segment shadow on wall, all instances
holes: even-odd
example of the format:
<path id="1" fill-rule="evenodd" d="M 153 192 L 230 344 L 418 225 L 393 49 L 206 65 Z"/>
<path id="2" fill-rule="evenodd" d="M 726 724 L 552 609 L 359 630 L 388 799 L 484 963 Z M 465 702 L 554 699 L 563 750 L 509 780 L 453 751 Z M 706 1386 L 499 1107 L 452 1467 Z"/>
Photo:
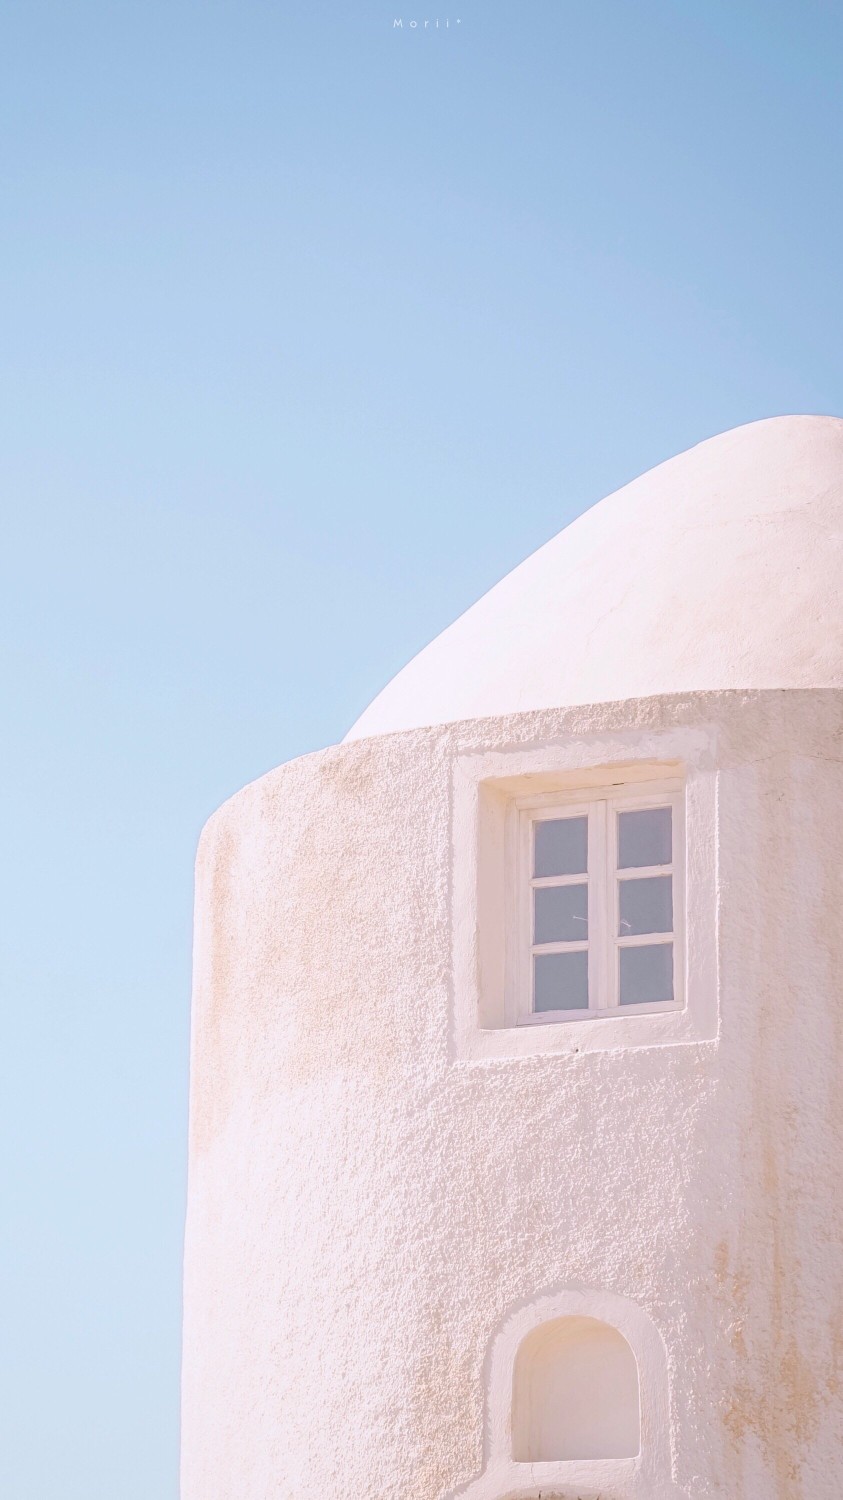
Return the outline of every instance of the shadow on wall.
<path id="1" fill-rule="evenodd" d="M 573 1316 L 559 1318 L 536 1327 L 520 1345 L 514 1367 L 512 1428 L 513 1458 L 518 1462 L 537 1462 L 633 1458 L 640 1452 L 640 1417 L 638 1371 L 633 1350 L 615 1327 L 591 1317 Z M 558 1500 L 549 1493 L 546 1500 Z"/>

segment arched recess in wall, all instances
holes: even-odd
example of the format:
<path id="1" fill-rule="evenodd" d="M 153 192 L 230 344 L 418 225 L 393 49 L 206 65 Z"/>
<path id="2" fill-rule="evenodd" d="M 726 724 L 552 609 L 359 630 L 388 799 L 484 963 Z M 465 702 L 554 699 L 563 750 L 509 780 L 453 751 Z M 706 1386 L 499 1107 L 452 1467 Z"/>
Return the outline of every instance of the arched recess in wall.
<path id="1" fill-rule="evenodd" d="M 562 1316 L 537 1325 L 521 1342 L 514 1362 L 512 1392 L 512 1458 L 517 1462 L 544 1462 L 633 1458 L 640 1452 L 641 1434 L 638 1363 L 628 1342 L 616 1327 L 591 1316 Z"/>
<path id="2" fill-rule="evenodd" d="M 673 1474 L 667 1357 L 662 1335 L 647 1310 L 627 1297 L 601 1288 L 570 1285 L 547 1289 L 513 1308 L 490 1337 L 485 1368 L 486 1392 L 482 1466 L 477 1474 L 443 1496 L 445 1500 L 533 1500 L 538 1496 L 600 1496 L 613 1500 L 684 1500 Z M 579 1399 L 589 1391 L 591 1397 L 585 1414 Z M 582 1417 L 575 1432 L 571 1419 L 577 1409 Z"/>

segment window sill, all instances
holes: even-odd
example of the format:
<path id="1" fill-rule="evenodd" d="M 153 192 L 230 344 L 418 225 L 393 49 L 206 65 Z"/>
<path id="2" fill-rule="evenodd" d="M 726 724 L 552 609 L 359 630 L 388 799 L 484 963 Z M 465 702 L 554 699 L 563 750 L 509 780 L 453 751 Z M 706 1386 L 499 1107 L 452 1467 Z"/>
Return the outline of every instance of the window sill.
<path id="1" fill-rule="evenodd" d="M 585 1010 L 573 1012 L 550 1012 L 520 1016 L 515 1024 L 519 1027 L 532 1027 L 546 1025 L 566 1025 L 591 1021 L 614 1021 L 628 1017 L 654 1015 L 681 1012 L 684 1008 L 681 1004 L 672 1002 L 662 1002 L 649 1004 L 628 1005 L 621 1007 Z"/>

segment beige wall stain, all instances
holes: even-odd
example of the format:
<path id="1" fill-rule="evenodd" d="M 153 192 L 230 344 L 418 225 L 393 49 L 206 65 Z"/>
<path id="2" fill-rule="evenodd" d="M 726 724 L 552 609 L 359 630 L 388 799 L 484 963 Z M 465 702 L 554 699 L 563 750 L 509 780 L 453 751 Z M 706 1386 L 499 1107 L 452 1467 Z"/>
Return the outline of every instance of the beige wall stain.
<path id="1" fill-rule="evenodd" d="M 237 855 L 238 836 L 230 821 L 221 812 L 206 832 L 197 863 L 197 882 L 202 893 L 204 907 L 201 917 L 205 946 L 202 965 L 196 974 L 192 1029 L 190 1137 L 191 1157 L 204 1154 L 224 1124 L 237 1079 L 229 1070 L 225 1041 L 236 958 L 235 942 L 229 923 L 230 888 Z"/>
<path id="2" fill-rule="evenodd" d="M 816 1196 L 833 1193 L 832 1183 L 817 1175 L 823 1146 L 810 1148 L 802 1162 L 800 1148 L 808 1131 L 833 1151 L 843 1140 L 839 1079 L 843 1070 L 840 1007 L 833 971 L 843 954 L 841 938 L 840 818 L 834 819 L 825 770 L 814 767 L 803 787 L 798 765 L 779 762 L 765 768 L 763 865 L 773 875 L 757 906 L 757 923 L 745 936 L 758 972 L 768 971 L 755 999 L 753 1073 L 747 1081 L 749 1107 L 740 1144 L 747 1155 L 746 1195 L 731 1244 L 723 1239 L 717 1246 L 713 1271 L 726 1313 L 734 1358 L 731 1386 L 724 1403 L 723 1421 L 737 1456 L 746 1457 L 747 1443 L 754 1439 L 766 1461 L 776 1500 L 813 1500 L 815 1485 L 810 1472 L 811 1450 L 823 1424 L 835 1413 L 840 1387 L 840 1280 L 827 1286 L 828 1305 L 821 1338 L 808 1332 L 816 1313 L 816 1275 L 810 1275 L 817 1248 L 803 1220 L 816 1212 Z M 805 1074 L 797 1048 L 811 1046 L 805 1005 L 812 1022 L 822 1010 L 816 1074 Z"/>

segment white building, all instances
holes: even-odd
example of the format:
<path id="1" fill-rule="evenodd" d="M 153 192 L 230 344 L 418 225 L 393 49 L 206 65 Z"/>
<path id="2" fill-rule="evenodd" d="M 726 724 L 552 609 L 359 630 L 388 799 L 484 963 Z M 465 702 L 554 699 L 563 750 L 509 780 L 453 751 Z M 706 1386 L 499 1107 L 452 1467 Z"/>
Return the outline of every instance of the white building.
<path id="1" fill-rule="evenodd" d="M 513 572 L 404 669 L 339 745 L 287 764 L 239 793 L 210 820 L 199 848 L 186 1279 L 183 1500 L 576 1500 L 838 1500 L 843 1492 L 843 509 L 843 420 L 785 417 L 734 430 L 670 461 L 594 507 Z"/>

